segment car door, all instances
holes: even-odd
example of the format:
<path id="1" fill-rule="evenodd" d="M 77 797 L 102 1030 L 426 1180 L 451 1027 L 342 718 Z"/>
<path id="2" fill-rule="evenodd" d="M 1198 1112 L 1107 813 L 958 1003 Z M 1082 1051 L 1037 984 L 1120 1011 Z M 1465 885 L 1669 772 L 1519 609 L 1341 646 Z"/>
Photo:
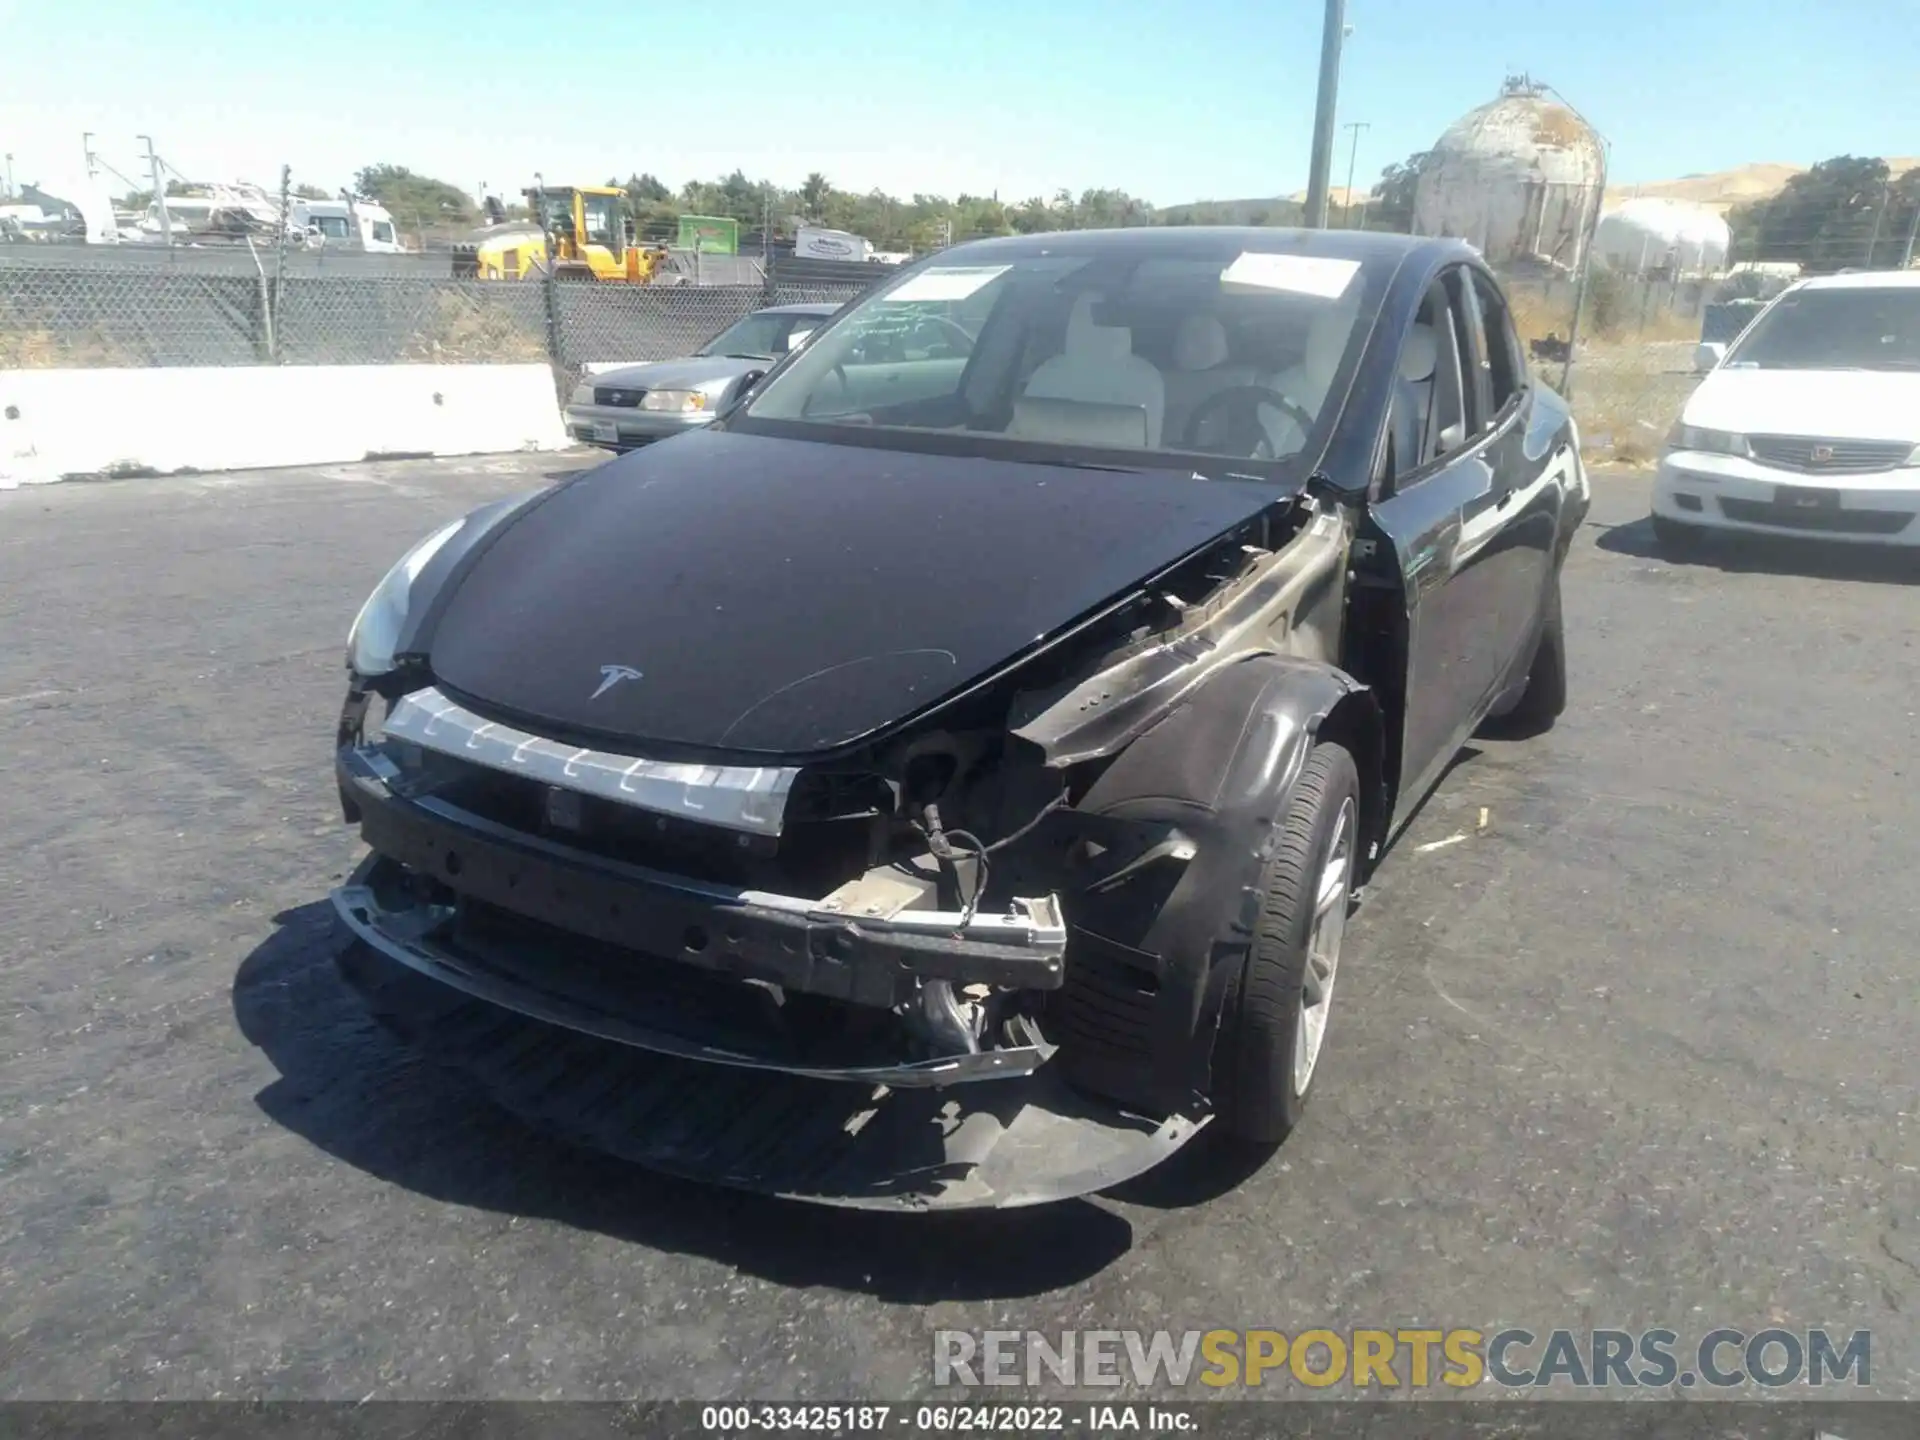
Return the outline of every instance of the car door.
<path id="1" fill-rule="evenodd" d="M 1398 819 L 1404 817 L 1433 784 L 1484 714 L 1508 655 L 1498 543 L 1507 490 L 1496 475 L 1478 389 L 1469 325 L 1473 296 L 1466 266 L 1445 268 L 1432 283 L 1400 345 L 1398 380 L 1368 526 L 1398 567 L 1405 626 Z"/>
<path id="2" fill-rule="evenodd" d="M 1492 473 L 1494 505 L 1482 508 L 1463 527 L 1462 548 L 1482 555 L 1495 601 L 1486 638 L 1487 658 L 1492 666 L 1488 704 L 1510 683 L 1518 683 L 1530 661 L 1549 569 L 1552 565 L 1571 453 L 1557 438 L 1552 453 L 1535 452 L 1529 426 L 1532 381 L 1523 362 L 1504 296 L 1490 274 L 1470 265 L 1462 273 L 1469 289 L 1466 355 L 1473 357 L 1474 377 L 1470 388 L 1478 421 L 1476 440 Z"/>

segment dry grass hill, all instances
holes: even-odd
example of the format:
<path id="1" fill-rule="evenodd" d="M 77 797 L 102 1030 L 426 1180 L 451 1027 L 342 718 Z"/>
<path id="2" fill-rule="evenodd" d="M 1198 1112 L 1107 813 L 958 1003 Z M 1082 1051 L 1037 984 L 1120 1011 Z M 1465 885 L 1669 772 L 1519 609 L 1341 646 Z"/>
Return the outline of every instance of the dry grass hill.
<path id="1" fill-rule="evenodd" d="M 1724 211 L 1737 205 L 1775 195 L 1794 177 L 1809 167 L 1782 163 L 1756 163 L 1728 170 L 1636 185 L 1625 184 L 1610 186 L 1605 197 L 1609 206 L 1634 197 L 1656 197 L 1697 202 Z M 1886 161 L 1894 177 L 1920 166 L 1920 156 L 1888 157 Z"/>
<path id="2" fill-rule="evenodd" d="M 1808 166 L 1780 163 L 1760 162 L 1722 171 L 1633 184 L 1618 184 L 1607 187 L 1606 203 L 1609 207 L 1634 197 L 1656 197 L 1699 202 L 1724 212 L 1734 206 L 1777 194 L 1793 176 L 1804 172 Z M 1920 156 L 1888 157 L 1886 162 L 1895 177 L 1920 167 Z M 1336 212 L 1349 202 L 1345 188 L 1336 186 L 1330 190 L 1330 203 Z M 1367 198 L 1367 189 L 1356 184 L 1353 199 L 1356 203 Z M 1284 198 L 1304 203 L 1304 190 Z"/>

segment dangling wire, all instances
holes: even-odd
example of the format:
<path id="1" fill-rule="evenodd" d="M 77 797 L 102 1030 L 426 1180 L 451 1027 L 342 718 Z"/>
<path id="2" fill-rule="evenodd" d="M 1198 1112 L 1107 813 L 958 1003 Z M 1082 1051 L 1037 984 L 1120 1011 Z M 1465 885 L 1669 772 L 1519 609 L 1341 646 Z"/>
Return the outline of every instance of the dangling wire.
<path id="1" fill-rule="evenodd" d="M 963 931 L 972 920 L 984 895 L 990 871 L 986 846 L 966 830 L 946 830 L 942 825 L 937 804 L 930 802 L 923 809 L 923 820 L 912 822 L 925 839 L 930 853 L 952 874 L 956 891 L 960 890 L 959 863 L 962 853 L 953 843 L 956 838 L 964 842 L 978 866 L 975 884 L 963 901 L 960 927 Z"/>
<path id="2" fill-rule="evenodd" d="M 974 917 L 988 885 L 990 873 L 990 865 L 987 857 L 990 849 L 969 832 L 964 830 L 953 830 L 946 832 L 950 843 L 956 840 L 964 841 L 972 853 L 977 868 L 976 881 L 962 909 L 960 927 L 963 933 Z M 955 872 L 957 878 L 958 868 L 956 863 Z"/>

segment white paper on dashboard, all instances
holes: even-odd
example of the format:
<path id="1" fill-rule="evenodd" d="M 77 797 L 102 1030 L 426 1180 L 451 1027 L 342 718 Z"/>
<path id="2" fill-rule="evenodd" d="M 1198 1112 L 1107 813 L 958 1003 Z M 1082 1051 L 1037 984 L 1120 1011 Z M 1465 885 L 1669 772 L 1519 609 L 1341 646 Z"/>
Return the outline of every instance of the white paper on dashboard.
<path id="1" fill-rule="evenodd" d="M 1222 285 L 1275 290 L 1335 299 L 1345 292 L 1360 267 L 1359 262 L 1349 259 L 1289 254 L 1248 252 L 1242 254 L 1221 273 Z"/>
<path id="2" fill-rule="evenodd" d="M 968 298 L 1011 267 L 1003 266 L 937 267 L 918 274 L 884 297 L 887 302 L 930 301 L 952 301 Z"/>

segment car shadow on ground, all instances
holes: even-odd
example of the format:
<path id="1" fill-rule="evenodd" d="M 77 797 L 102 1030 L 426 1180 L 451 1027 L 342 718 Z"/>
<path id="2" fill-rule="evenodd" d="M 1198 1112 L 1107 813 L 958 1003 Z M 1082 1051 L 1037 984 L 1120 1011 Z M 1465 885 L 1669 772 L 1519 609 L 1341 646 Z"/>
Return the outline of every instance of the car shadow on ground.
<path id="1" fill-rule="evenodd" d="M 1655 540 L 1650 517 L 1605 527 L 1595 543 L 1603 551 L 1635 558 L 1656 559 L 1677 565 L 1709 568 L 1728 573 L 1771 574 L 1883 584 L 1920 585 L 1920 556 L 1903 547 L 1858 545 L 1842 542 L 1747 534 L 1707 534 L 1683 551 L 1671 551 Z"/>
<path id="2" fill-rule="evenodd" d="M 269 1118 L 366 1173 L 436 1201 L 555 1222 L 664 1251 L 701 1256 L 785 1286 L 836 1288 L 904 1304 L 1031 1297 L 1085 1280 L 1128 1252 L 1134 1236 L 1125 1218 L 1084 1200 L 1026 1209 L 921 1215 L 860 1212 L 787 1202 L 675 1180 L 541 1136 L 471 1093 L 458 1078 L 419 1061 L 371 1020 L 334 968 L 333 910 L 323 900 L 275 916 L 276 931 L 242 961 L 231 992 L 237 1026 L 280 1073 L 255 1099 Z"/>

